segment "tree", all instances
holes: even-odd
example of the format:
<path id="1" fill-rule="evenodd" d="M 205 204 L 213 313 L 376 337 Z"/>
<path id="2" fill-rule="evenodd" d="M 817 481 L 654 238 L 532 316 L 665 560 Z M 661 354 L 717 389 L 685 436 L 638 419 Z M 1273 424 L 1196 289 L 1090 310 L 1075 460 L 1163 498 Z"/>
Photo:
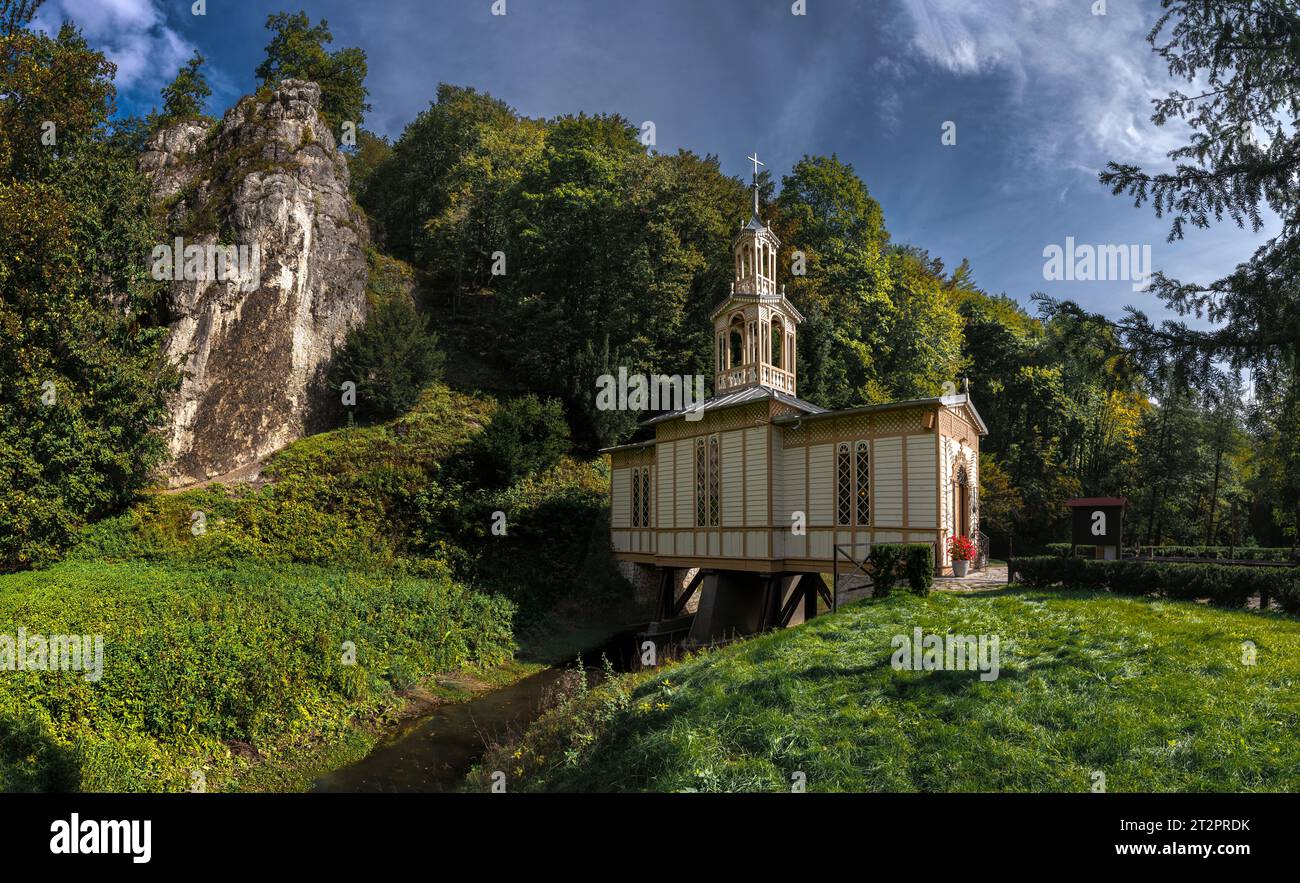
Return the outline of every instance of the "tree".
<path id="1" fill-rule="evenodd" d="M 779 278 L 793 301 L 809 320 L 800 328 L 799 369 L 801 395 L 827 407 L 843 407 L 870 402 L 941 395 L 944 382 L 955 380 L 961 357 L 960 323 L 939 264 L 921 249 L 891 245 L 881 209 L 851 167 L 834 157 L 804 157 L 783 180 L 773 223 L 784 243 Z"/>
<path id="2" fill-rule="evenodd" d="M 286 79 L 301 79 L 317 83 L 321 90 L 321 113 L 332 126 L 352 121 L 359 129 L 370 106 L 367 102 L 369 93 L 365 86 L 367 71 L 366 53 L 359 48 L 344 48 L 330 53 L 325 47 L 334 41 L 326 19 L 314 27 L 305 11 L 294 14 L 282 12 L 268 16 L 266 26 L 274 35 L 266 47 L 266 57 L 254 73 L 267 85 L 273 85 Z"/>
<path id="3" fill-rule="evenodd" d="M 204 56 L 196 50 L 191 59 L 181 67 L 175 79 L 162 89 L 164 104 L 161 120 L 163 124 L 202 116 L 205 101 L 213 92 L 202 72 L 202 66 L 205 62 Z"/>
<path id="4" fill-rule="evenodd" d="M 365 129 L 358 129 L 356 149 L 347 155 L 351 192 L 359 201 L 368 188 L 372 175 L 390 159 L 393 153 L 393 147 L 387 138 L 373 133 Z"/>
<path id="5" fill-rule="evenodd" d="M 1300 164 L 1300 9 L 1289 3 L 1249 0 L 1163 0 L 1164 13 L 1147 37 L 1174 76 L 1196 85 L 1192 95 L 1176 90 L 1156 102 L 1152 119 L 1158 126 L 1178 118 L 1191 131 L 1187 143 L 1168 154 L 1177 165 L 1173 172 L 1150 173 L 1132 165 L 1111 162 L 1099 178 L 1117 194 L 1128 193 L 1138 205 L 1149 202 L 1160 216 L 1172 216 L 1169 240 L 1182 239 L 1186 225 L 1205 228 L 1225 218 L 1261 231 L 1265 205 L 1281 219 L 1282 230 L 1230 274 L 1206 286 L 1182 283 L 1157 272 L 1152 288 L 1175 312 L 1207 317 L 1214 327 L 1200 330 L 1174 319 L 1155 325 L 1142 312 L 1131 310 L 1124 329 L 1136 349 L 1148 359 L 1176 359 L 1208 381 L 1216 363 L 1295 373 L 1300 352 L 1300 291 L 1295 282 L 1300 264 L 1300 191 L 1294 185 Z"/>
<path id="6" fill-rule="evenodd" d="M 0 378 L 0 565 L 27 566 L 54 559 L 82 524 L 122 508 L 133 499 L 165 452 L 156 429 L 166 417 L 165 396 L 176 378 L 161 356 L 164 330 L 151 322 L 162 287 L 147 276 L 141 259 L 160 238 L 147 183 L 137 172 L 138 126 L 116 131 L 107 124 L 113 109 L 112 65 L 68 23 L 53 38 L 17 27 L 0 34 Z"/>
<path id="7" fill-rule="evenodd" d="M 495 412 L 490 423 L 471 443 L 469 454 L 475 472 L 474 481 L 484 487 L 495 489 L 507 487 L 522 477 L 553 467 L 570 448 L 570 439 L 563 409 L 559 401 L 554 399 L 541 400 L 536 395 L 528 394 L 502 403 Z"/>
<path id="8" fill-rule="evenodd" d="M 415 404 L 424 388 L 441 374 L 444 359 L 436 336 L 429 331 L 427 321 L 406 298 L 392 298 L 374 308 L 364 324 L 353 330 L 331 364 L 328 373 L 329 384 L 341 390 L 347 382 L 355 383 L 356 411 L 369 421 L 389 419 L 407 411 Z"/>
<path id="9" fill-rule="evenodd" d="M 44 0 L 0 0 L 0 36 L 6 36 L 16 32 L 25 27 L 35 15 Z"/>
<path id="10" fill-rule="evenodd" d="M 1225 277 L 1205 286 L 1183 283 L 1157 272 L 1152 289 L 1178 314 L 1208 318 L 1211 328 L 1193 328 L 1176 319 L 1154 324 L 1140 311 L 1130 310 L 1124 329 L 1136 352 L 1147 362 L 1176 362 L 1206 388 L 1220 365 L 1251 370 L 1265 396 L 1273 389 L 1290 390 L 1280 404 L 1285 413 L 1299 413 L 1300 337 L 1300 190 L 1295 185 L 1300 169 L 1300 12 L 1294 4 L 1253 0 L 1163 0 L 1164 12 L 1147 38 L 1175 76 L 1195 85 L 1191 95 L 1175 90 L 1156 102 L 1152 119 L 1158 126 L 1179 118 L 1191 131 L 1187 143 L 1169 153 L 1176 170 L 1155 175 L 1130 164 L 1110 163 L 1100 180 L 1116 194 L 1128 193 L 1138 205 L 1149 202 L 1159 215 L 1171 215 L 1170 241 L 1182 238 L 1186 226 L 1207 227 L 1226 218 L 1259 232 L 1265 206 L 1281 220 L 1281 231 Z M 1285 451 L 1277 510 L 1293 531 L 1300 522 L 1300 457 Z"/>

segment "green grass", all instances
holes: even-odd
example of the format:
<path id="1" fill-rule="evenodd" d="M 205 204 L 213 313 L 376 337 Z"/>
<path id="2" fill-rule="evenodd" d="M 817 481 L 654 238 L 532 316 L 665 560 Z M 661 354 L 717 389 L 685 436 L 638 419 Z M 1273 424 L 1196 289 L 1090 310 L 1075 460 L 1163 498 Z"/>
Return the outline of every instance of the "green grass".
<path id="1" fill-rule="evenodd" d="M 0 634 L 103 635 L 103 676 L 94 683 L 81 672 L 0 671 L 0 790 L 188 791 L 195 771 L 203 772 L 208 790 L 236 790 L 311 766 L 333 751 L 352 757 L 373 741 L 370 729 L 403 713 L 406 692 L 420 689 L 435 673 L 504 664 L 513 652 L 510 603 L 468 591 L 444 574 L 425 579 L 296 565 L 216 567 L 72 561 L 44 570 L 0 577 Z M 355 645 L 355 664 L 345 664 L 345 641 Z"/>
<path id="2" fill-rule="evenodd" d="M 627 585 L 615 573 L 607 542 L 607 470 L 602 460 L 581 462 L 570 458 L 499 491 L 478 487 L 463 458 L 471 441 L 492 419 L 495 401 L 433 384 L 410 413 L 388 424 L 349 427 L 302 439 L 276 455 L 264 470 L 271 483 L 150 494 L 123 514 L 89 527 L 66 562 L 48 569 L 0 577 L 0 634 L 104 634 L 105 677 L 94 685 L 78 673 L 0 672 L 0 790 L 187 790 L 194 770 L 203 771 L 208 790 L 301 789 L 317 774 L 363 756 L 379 735 L 424 702 L 454 701 L 537 668 L 511 661 L 517 630 L 525 646 L 547 649 L 557 624 L 600 617 L 602 598 L 616 608 Z M 357 666 L 341 666 L 342 641 L 357 643 Z M 491 534 L 492 512 L 507 514 L 507 537 Z"/>
<path id="3" fill-rule="evenodd" d="M 510 769 L 510 790 L 653 791 L 790 791 L 793 774 L 803 772 L 810 791 L 1088 791 L 1100 770 L 1110 792 L 1300 790 L 1300 622 L 1280 615 L 1226 611 L 1186 602 L 1152 602 L 1101 594 L 1013 590 L 975 595 L 892 596 L 855 605 L 797 628 L 763 636 L 660 669 L 615 680 L 543 716 L 520 741 L 486 758 L 479 770 Z M 920 626 L 925 633 L 988 634 L 1001 637 L 1001 677 L 981 683 L 977 672 L 895 671 L 891 638 Z M 1257 665 L 1242 665 L 1244 641 L 1256 645 Z"/>

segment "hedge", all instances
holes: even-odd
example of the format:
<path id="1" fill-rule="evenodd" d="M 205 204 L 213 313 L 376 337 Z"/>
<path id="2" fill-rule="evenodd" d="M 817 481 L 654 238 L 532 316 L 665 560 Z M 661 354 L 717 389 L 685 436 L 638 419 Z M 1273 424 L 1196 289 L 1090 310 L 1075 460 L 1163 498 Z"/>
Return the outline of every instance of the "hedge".
<path id="1" fill-rule="evenodd" d="M 928 595 L 933 585 L 935 563 L 933 546 L 928 544 L 882 544 L 873 544 L 868 560 L 873 577 L 873 596 L 881 597 L 889 594 L 895 582 L 906 577 L 911 592 L 920 595 Z"/>
<path id="2" fill-rule="evenodd" d="M 1157 556 L 1185 558 L 1194 558 L 1210 560 L 1231 558 L 1260 560 L 1265 561 L 1285 561 L 1292 560 L 1292 547 L 1272 547 L 1181 545 L 1163 545 L 1126 548 L 1126 553 L 1144 557 L 1153 553 Z M 1071 547 L 1070 543 L 1051 543 L 1045 547 L 1047 554 L 1059 556 L 1069 556 Z M 1089 557 L 1093 554 L 1093 546 L 1081 545 L 1076 548 L 1076 554 Z"/>
<path id="3" fill-rule="evenodd" d="M 1235 565 L 1154 562 L 1137 559 L 1110 561 L 1048 555 L 1015 559 L 1011 564 L 1013 580 L 1038 589 L 1059 585 L 1137 596 L 1155 594 L 1165 597 L 1192 600 L 1207 598 L 1217 606 L 1243 608 L 1250 597 L 1264 593 L 1289 613 L 1300 613 L 1300 569 L 1263 568 Z"/>

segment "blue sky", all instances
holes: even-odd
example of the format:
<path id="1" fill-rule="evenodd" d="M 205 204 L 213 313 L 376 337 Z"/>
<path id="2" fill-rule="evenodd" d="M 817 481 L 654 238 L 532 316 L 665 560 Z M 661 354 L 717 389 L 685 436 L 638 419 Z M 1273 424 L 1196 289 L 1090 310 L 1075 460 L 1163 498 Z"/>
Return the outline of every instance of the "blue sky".
<path id="1" fill-rule="evenodd" d="M 806 15 L 793 15 L 790 0 L 506 0 L 506 16 L 491 15 L 492 0 L 206 0 L 206 16 L 192 15 L 192 0 L 48 0 L 37 21 L 48 25 L 70 16 L 119 66 L 120 103 L 126 111 L 146 111 L 158 102 L 157 91 L 196 47 L 206 55 L 214 93 L 210 110 L 220 113 L 256 84 L 253 75 L 267 41 L 266 14 L 300 8 L 329 22 L 338 46 L 361 46 L 368 54 L 372 111 L 365 125 L 393 137 L 432 100 L 439 81 L 477 87 L 538 118 L 580 111 L 620 113 L 635 122 L 654 121 L 659 150 L 718 154 L 727 173 L 748 177 L 747 155 L 756 149 L 779 177 L 804 154 L 835 154 L 852 165 L 881 205 L 894 240 L 922 246 L 952 267 L 968 256 L 981 287 L 1022 300 L 1038 289 L 1117 318 L 1128 303 L 1162 315 L 1152 295 L 1133 291 L 1131 281 L 1047 281 L 1043 274 L 1045 246 L 1066 242 L 1151 245 L 1154 266 L 1187 281 L 1209 282 L 1248 256 L 1264 237 L 1224 224 L 1167 244 L 1168 223 L 1100 186 L 1096 174 L 1110 158 L 1163 169 L 1167 150 L 1181 142 L 1179 130 L 1149 124 L 1150 99 L 1173 86 L 1145 38 L 1159 11 L 1156 0 L 1104 0 L 1104 16 L 1090 0 L 805 0 Z M 942 127 L 955 122 L 956 146 L 942 144 Z"/>

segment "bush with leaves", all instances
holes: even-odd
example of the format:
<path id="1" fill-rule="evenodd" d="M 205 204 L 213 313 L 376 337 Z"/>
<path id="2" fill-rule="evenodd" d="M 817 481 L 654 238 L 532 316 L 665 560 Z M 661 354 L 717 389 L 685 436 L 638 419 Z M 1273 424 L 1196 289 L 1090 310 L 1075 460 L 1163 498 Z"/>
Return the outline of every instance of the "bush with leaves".
<path id="1" fill-rule="evenodd" d="M 406 299 L 396 298 L 376 306 L 365 323 L 352 331 L 342 349 L 336 354 L 328 373 L 330 387 L 344 392 L 342 400 L 345 407 L 353 406 L 344 385 L 350 382 L 355 384 L 355 415 L 368 421 L 389 419 L 406 412 L 416 403 L 425 387 L 441 375 L 444 359 L 437 336 L 429 330 L 426 319 Z"/>
<path id="2" fill-rule="evenodd" d="M 152 322 L 162 286 L 147 277 L 141 258 L 160 240 L 147 181 L 137 171 L 136 142 L 129 125 L 117 127 L 108 122 L 113 109 L 112 65 L 69 24 L 52 37 L 23 29 L 0 30 L 0 299 L 0 568 L 44 563 L 58 556 L 80 525 L 127 506 L 166 452 L 156 428 L 166 420 L 165 396 L 174 378 L 161 353 L 165 330 Z M 56 136 L 49 145 L 37 145 L 35 138 L 47 128 Z"/>
<path id="3" fill-rule="evenodd" d="M 1284 610 L 1295 612 L 1297 598 L 1300 594 L 1300 569 L 1190 563 L 1167 563 L 1136 560 L 1109 561 L 1055 556 L 1038 556 L 1013 560 L 1010 567 L 1015 580 L 1035 588 L 1063 587 L 1097 590 L 1135 596 L 1156 594 L 1168 598 L 1191 600 L 1207 599 L 1218 607 L 1243 608 L 1252 597 L 1263 596 L 1277 600 Z"/>
<path id="4" fill-rule="evenodd" d="M 476 480 L 486 488 L 507 488 L 523 477 L 555 465 L 571 446 L 568 427 L 562 406 L 554 399 L 543 400 L 531 394 L 504 402 L 497 410 L 485 431 L 476 436 L 470 447 L 469 458 Z"/>

